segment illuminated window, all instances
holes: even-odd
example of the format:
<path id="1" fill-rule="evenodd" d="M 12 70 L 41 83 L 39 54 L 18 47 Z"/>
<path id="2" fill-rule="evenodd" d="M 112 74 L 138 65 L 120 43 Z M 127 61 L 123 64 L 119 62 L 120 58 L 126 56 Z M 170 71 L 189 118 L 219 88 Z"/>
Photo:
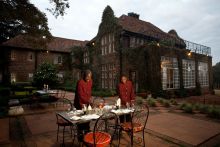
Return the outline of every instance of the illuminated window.
<path id="1" fill-rule="evenodd" d="M 16 81 L 16 74 L 15 73 L 11 73 L 10 76 L 11 83 L 17 82 Z"/>
<path id="2" fill-rule="evenodd" d="M 11 54 L 10 56 L 11 60 L 15 60 L 16 58 L 16 54 L 14 50 L 13 51 L 12 49 Z"/>
<path id="3" fill-rule="evenodd" d="M 177 58 L 167 57 L 162 56 L 161 59 L 161 72 L 162 86 L 163 90 L 170 89 L 178 89 L 179 87 L 179 74 Z"/>

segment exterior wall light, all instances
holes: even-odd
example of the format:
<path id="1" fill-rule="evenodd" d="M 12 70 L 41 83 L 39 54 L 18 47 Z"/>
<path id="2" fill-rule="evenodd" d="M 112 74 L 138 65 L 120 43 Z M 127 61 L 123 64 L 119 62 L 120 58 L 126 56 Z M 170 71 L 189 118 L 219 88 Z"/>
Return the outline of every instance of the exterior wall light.
<path id="1" fill-rule="evenodd" d="M 157 43 L 157 46 L 160 47 L 160 45 L 161 44 Z"/>
<path id="2" fill-rule="evenodd" d="M 191 51 L 186 55 L 191 56 Z"/>

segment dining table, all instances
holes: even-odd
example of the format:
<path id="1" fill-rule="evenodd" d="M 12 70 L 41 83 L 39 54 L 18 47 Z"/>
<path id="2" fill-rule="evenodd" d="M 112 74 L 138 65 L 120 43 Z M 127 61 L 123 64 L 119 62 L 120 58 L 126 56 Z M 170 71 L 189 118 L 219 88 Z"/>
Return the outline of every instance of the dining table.
<path id="1" fill-rule="evenodd" d="M 109 106 L 108 109 L 106 105 L 106 109 L 105 107 L 100 109 L 101 108 L 96 108 L 89 111 L 86 111 L 86 113 L 82 110 L 66 111 L 56 112 L 56 114 L 57 114 L 65 120 L 75 125 L 92 121 L 96 120 L 104 113 L 108 111 L 110 111 L 114 113 L 119 116 L 129 114 L 135 111 L 134 110 L 133 108 L 124 108 L 116 109 L 114 108 L 110 109 L 109 107 L 113 107 L 114 106 Z"/>

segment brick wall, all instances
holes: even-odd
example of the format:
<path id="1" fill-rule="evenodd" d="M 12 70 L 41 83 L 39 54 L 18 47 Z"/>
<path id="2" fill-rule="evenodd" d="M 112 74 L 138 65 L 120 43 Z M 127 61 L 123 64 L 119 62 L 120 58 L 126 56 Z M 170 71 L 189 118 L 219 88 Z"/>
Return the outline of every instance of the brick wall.
<path id="1" fill-rule="evenodd" d="M 10 59 L 12 57 L 9 57 L 10 62 L 9 63 L 9 73 L 12 74 L 12 73 L 15 74 L 16 78 L 16 82 L 26 82 L 30 81 L 30 79 L 29 74 L 33 74 L 36 70 L 43 62 L 47 62 L 59 65 L 57 66 L 59 70 L 60 71 L 64 72 L 66 69 L 66 67 L 61 63 L 62 64 L 57 63 L 57 60 L 58 56 L 62 56 L 62 58 L 66 58 L 63 56 L 68 56 L 68 54 L 67 53 L 51 52 L 43 51 L 39 51 L 20 49 L 14 49 L 16 48 L 10 50 L 12 54 L 12 51 L 15 57 L 16 58 Z M 30 54 L 32 54 L 32 60 L 30 60 Z"/>

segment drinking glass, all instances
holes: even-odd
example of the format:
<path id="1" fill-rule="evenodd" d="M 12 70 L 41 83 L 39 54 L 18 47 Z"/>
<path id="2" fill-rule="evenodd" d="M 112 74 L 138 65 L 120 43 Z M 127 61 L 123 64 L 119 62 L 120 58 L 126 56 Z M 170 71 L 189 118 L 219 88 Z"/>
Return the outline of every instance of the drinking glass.
<path id="1" fill-rule="evenodd" d="M 131 100 L 131 109 L 134 109 L 135 105 L 135 100 Z"/>
<path id="2" fill-rule="evenodd" d="M 126 102 L 126 108 L 129 109 L 130 109 L 130 103 L 128 102 Z"/>

